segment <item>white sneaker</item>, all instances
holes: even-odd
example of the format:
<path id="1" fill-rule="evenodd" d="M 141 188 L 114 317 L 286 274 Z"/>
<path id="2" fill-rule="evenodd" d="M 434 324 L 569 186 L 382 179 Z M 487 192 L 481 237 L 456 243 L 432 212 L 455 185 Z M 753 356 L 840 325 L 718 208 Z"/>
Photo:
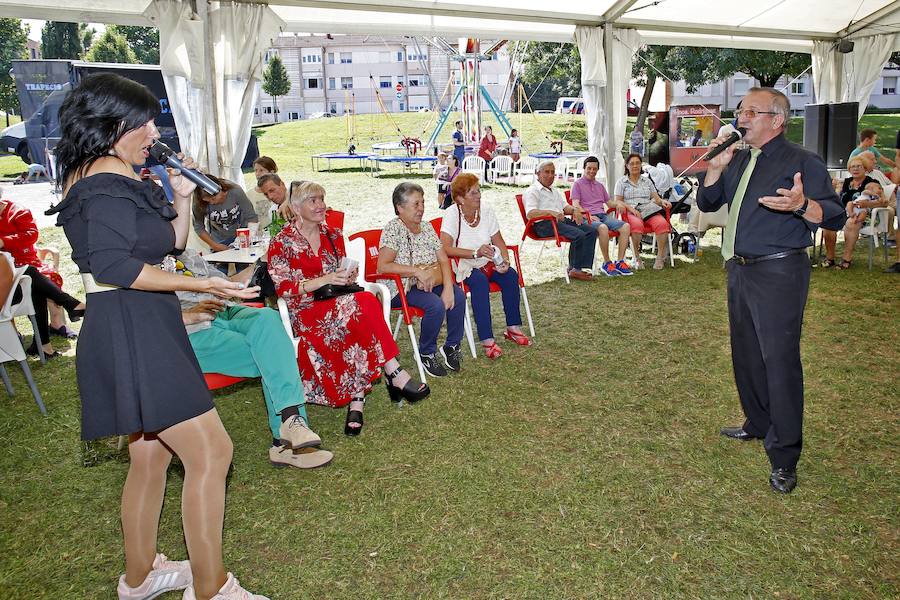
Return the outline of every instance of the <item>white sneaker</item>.
<path id="1" fill-rule="evenodd" d="M 319 446 L 321 445 L 321 440 L 319 436 L 310 429 L 304 419 L 299 415 L 294 415 L 286 421 L 281 424 L 279 430 L 279 437 L 282 444 L 289 449 L 295 449 Z"/>
<path id="2" fill-rule="evenodd" d="M 269 598 L 261 595 L 253 594 L 241 587 L 237 579 L 229 571 L 226 582 L 223 586 L 210 600 L 270 600 Z M 185 590 L 183 596 L 183 600 L 196 600 L 196 596 L 192 586 L 188 586 Z"/>
<path id="3" fill-rule="evenodd" d="M 133 588 L 126 584 L 124 574 L 120 577 L 117 590 L 119 600 L 150 600 L 167 592 L 185 589 L 192 583 L 192 574 L 189 561 L 169 561 L 164 554 L 157 554 L 152 565 L 152 569 L 140 586 Z"/>

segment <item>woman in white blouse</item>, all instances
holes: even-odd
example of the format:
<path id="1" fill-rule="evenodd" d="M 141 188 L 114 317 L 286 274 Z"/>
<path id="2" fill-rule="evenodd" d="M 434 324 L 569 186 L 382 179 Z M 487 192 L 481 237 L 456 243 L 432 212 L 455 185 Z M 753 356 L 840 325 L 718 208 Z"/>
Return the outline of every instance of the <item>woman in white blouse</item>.
<path id="1" fill-rule="evenodd" d="M 502 351 L 496 343 L 493 332 L 490 309 L 490 283 L 500 286 L 507 327 L 504 337 L 519 345 L 528 346 L 532 342 L 520 329 L 522 322 L 519 305 L 520 292 L 518 274 L 511 266 L 507 247 L 499 229 L 499 225 L 493 210 L 490 206 L 481 203 L 481 195 L 478 177 L 469 173 L 465 173 L 456 177 L 451 186 L 454 205 L 448 208 L 442 222 L 440 241 L 447 256 L 459 259 L 455 267 L 457 282 L 466 282 L 471 294 L 473 311 L 480 340 L 488 357 L 494 360 L 502 355 Z"/>

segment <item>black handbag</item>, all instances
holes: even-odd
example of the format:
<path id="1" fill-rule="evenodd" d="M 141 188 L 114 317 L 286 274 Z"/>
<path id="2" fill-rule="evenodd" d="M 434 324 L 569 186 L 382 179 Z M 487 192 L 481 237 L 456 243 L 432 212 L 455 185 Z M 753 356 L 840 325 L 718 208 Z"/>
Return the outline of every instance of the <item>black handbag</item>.
<path id="1" fill-rule="evenodd" d="M 276 290 L 275 285 L 267 269 L 267 263 L 258 258 L 256 263 L 248 285 L 260 287 L 260 297 L 264 298 L 268 298 L 276 296 Z"/>
<path id="2" fill-rule="evenodd" d="M 356 284 L 343 285 L 335 284 L 327 284 L 313 291 L 313 297 L 314 301 L 318 301 L 327 300 L 347 294 L 351 294 L 364 291 L 364 288 Z"/>

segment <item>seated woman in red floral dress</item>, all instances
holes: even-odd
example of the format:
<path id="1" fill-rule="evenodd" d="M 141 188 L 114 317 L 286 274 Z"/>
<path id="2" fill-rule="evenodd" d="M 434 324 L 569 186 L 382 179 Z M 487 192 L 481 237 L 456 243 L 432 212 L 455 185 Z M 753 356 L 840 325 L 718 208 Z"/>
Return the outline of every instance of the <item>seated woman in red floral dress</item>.
<path id="1" fill-rule="evenodd" d="M 370 292 L 359 292 L 317 301 L 312 297 L 314 291 L 328 284 L 347 285 L 355 282 L 357 273 L 340 268 L 346 253 L 342 230 L 328 227 L 324 222 L 326 209 L 324 188 L 312 181 L 291 186 L 290 200 L 295 216 L 271 242 L 268 253 L 268 269 L 279 297 L 286 299 L 294 336 L 301 338 L 298 359 L 307 403 L 339 407 L 349 404 L 344 434 L 357 436 L 362 428 L 365 397 L 384 369 L 388 391 L 392 400 L 404 398 L 412 402 L 428 397 L 430 390 L 426 384 L 414 381 L 398 362 L 399 350 L 384 319 L 381 304 Z"/>

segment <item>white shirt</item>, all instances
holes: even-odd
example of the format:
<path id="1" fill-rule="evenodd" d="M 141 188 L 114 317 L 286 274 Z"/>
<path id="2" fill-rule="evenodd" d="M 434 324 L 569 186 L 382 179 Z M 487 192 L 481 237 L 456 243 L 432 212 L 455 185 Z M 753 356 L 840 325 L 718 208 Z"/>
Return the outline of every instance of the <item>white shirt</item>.
<path id="1" fill-rule="evenodd" d="M 524 194 L 523 199 L 526 216 L 533 210 L 551 211 L 563 213 L 566 203 L 564 197 L 557 189 L 544 187 L 540 182 L 536 182 L 528 188 Z"/>
<path id="2" fill-rule="evenodd" d="M 485 244 L 491 244 L 491 237 L 499 232 L 499 223 L 491 206 L 482 201 L 480 208 L 480 218 L 474 227 L 468 224 L 459 211 L 458 205 L 454 204 L 446 209 L 441 228 L 441 233 L 447 233 L 454 241 L 454 247 L 476 250 Z M 460 259 L 456 267 L 456 280 L 461 282 L 470 276 L 472 271 L 487 264 L 491 259 L 483 257 L 473 259 L 469 258 Z"/>
<path id="3" fill-rule="evenodd" d="M 510 153 L 519 154 L 521 149 L 520 137 L 510 137 L 508 143 L 509 151 Z"/>

